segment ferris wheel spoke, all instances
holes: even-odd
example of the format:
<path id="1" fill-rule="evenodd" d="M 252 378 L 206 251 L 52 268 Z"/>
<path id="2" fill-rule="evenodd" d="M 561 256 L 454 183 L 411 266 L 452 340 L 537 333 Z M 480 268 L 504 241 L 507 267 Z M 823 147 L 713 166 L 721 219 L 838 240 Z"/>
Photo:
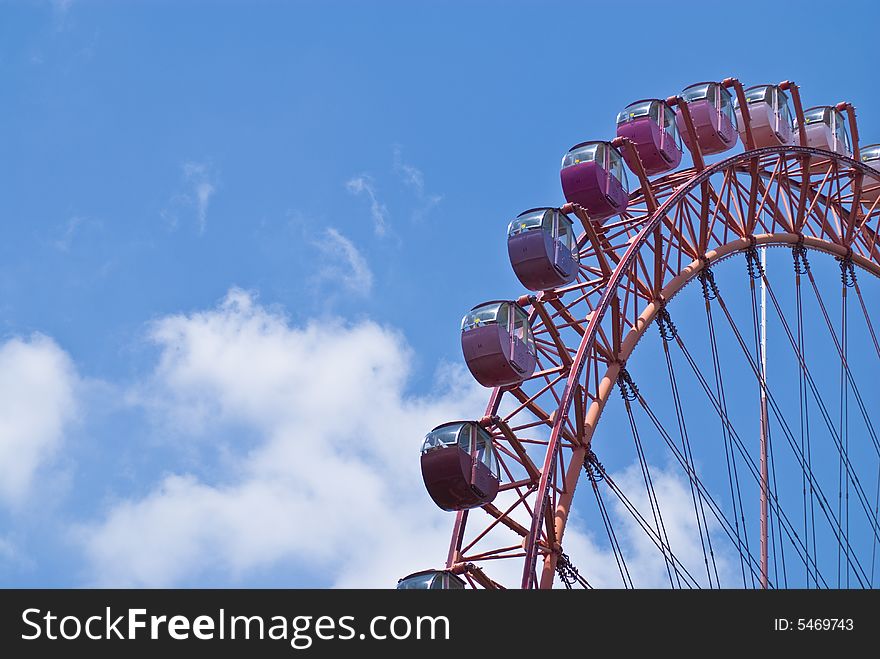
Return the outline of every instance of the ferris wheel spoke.
<path id="1" fill-rule="evenodd" d="M 749 563 L 750 570 L 756 575 L 755 569 L 758 563 L 750 554 L 735 531 L 735 525 L 731 523 L 697 473 L 692 464 L 681 450 L 676 445 L 670 434 L 649 405 L 643 395 L 639 392 L 636 397 L 641 407 L 648 417 L 676 460 L 685 472 L 690 482 L 694 484 L 699 494 L 708 505 L 713 515 L 735 547 L 742 560 Z M 704 548 L 704 562 L 708 563 L 709 559 Z M 703 524 L 707 530 L 708 527 L 703 516 Z M 714 564 L 714 554 L 712 560 Z"/>
<path id="2" fill-rule="evenodd" d="M 639 432 L 634 419 L 630 403 L 632 399 L 621 383 L 621 393 L 624 399 L 632 435 L 635 445 L 642 476 L 657 535 L 661 540 L 660 548 L 662 553 L 670 583 L 670 587 L 681 586 L 680 576 L 673 566 L 672 551 L 659 503 L 650 473 L 650 469 L 646 460 Z M 676 572 L 675 583 L 672 575 L 672 571 Z"/>
<path id="3" fill-rule="evenodd" d="M 677 579 L 685 581 L 689 588 L 700 588 L 699 583 L 672 551 L 665 540 L 645 518 L 636 506 L 603 467 L 593 455 L 591 462 L 589 457 L 585 459 L 584 468 L 589 474 L 589 469 L 594 469 L 600 481 L 605 483 L 635 521 L 640 528 L 662 554 L 667 565 L 675 574 Z"/>
<path id="4" fill-rule="evenodd" d="M 703 285 L 704 306 L 710 343 L 717 400 L 716 408 L 722 421 L 721 425 L 725 454 L 725 458 L 738 548 L 744 547 L 747 555 L 751 556 L 748 537 L 748 529 L 745 519 L 738 471 L 729 421 L 723 376 L 718 349 L 711 306 L 711 293 L 707 281 L 704 277 L 701 281 Z M 743 587 L 746 587 L 745 565 L 741 549 L 739 554 Z M 751 586 L 755 587 L 755 572 L 751 571 Z M 700 374 L 700 380 L 709 394 L 704 377 Z M 684 351 L 682 342 L 675 333 L 679 345 Z M 687 353 L 688 362 L 693 366 L 693 361 Z M 740 539 L 740 522 L 742 526 L 743 537 Z"/>
<path id="5" fill-rule="evenodd" d="M 795 441 L 784 415 L 778 405 L 771 389 L 762 378 L 760 371 L 744 341 L 738 328 L 720 294 L 717 298 L 727 320 L 738 342 L 754 375 L 759 383 L 763 383 L 767 393 L 767 399 L 771 409 L 791 448 L 802 469 L 806 469 L 806 463 Z M 835 520 L 830 512 L 831 508 L 827 498 L 812 473 L 808 473 L 809 478 L 814 481 L 816 490 L 819 495 L 823 511 L 825 512 L 840 547 L 845 548 L 848 543 L 844 530 L 840 527 L 839 518 Z M 807 370 L 808 379 L 829 431 L 839 451 L 842 451 L 842 446 L 838 435 L 824 403 L 811 376 Z M 877 521 L 870 519 L 869 509 L 865 508 L 875 536 L 879 539 Z M 857 557 L 853 554 L 850 564 L 857 566 L 863 577 L 866 575 Z M 852 465 L 846 460 L 845 468 L 852 474 Z M 857 574 L 860 582 L 864 588 L 865 581 Z M 777 312 L 782 315 L 781 309 L 777 308 Z M 864 500 L 862 491 L 860 500 Z M 775 300 L 775 295 L 770 298 Z M 799 551 L 803 547 L 802 542 Z"/>
<path id="6" fill-rule="evenodd" d="M 880 459 L 880 443 L 871 418 L 860 392 L 860 388 L 857 384 L 852 374 L 846 354 L 844 342 L 836 333 L 826 305 L 811 271 L 807 269 L 807 274 L 827 328 L 841 362 L 841 374 L 845 376 L 849 386 L 852 390 L 878 457 Z M 867 315 L 867 309 L 863 308 L 868 328 L 872 338 L 876 341 L 869 315 Z M 846 326 L 845 306 L 842 305 L 842 328 Z M 846 298 L 846 290 L 849 286 L 844 285 L 842 294 L 844 303 Z M 853 287 L 857 286 L 857 281 L 852 279 Z M 880 356 L 880 349 L 875 343 L 875 348 L 878 348 L 878 356 Z M 841 391 L 845 390 L 842 383 Z"/>
<path id="7" fill-rule="evenodd" d="M 760 470 L 749 453 L 727 414 L 726 409 L 722 408 L 701 372 L 695 360 L 678 335 L 676 341 L 707 396 L 727 429 L 733 445 L 737 448 L 755 483 L 761 483 Z M 775 511 L 789 540 L 793 544 L 801 559 L 812 564 L 818 576 L 827 588 L 827 583 L 819 571 L 816 562 L 810 556 L 798 535 L 796 529 L 775 494 L 771 490 L 768 503 L 771 509 Z M 830 512 L 830 505 L 820 500 L 821 507 L 826 516 L 838 542 L 842 542 L 839 533 L 834 527 L 835 522 Z M 741 497 L 741 489 L 737 479 L 737 495 L 744 532 L 747 527 Z M 750 354 L 743 342 L 740 344 L 748 358 Z M 816 489 L 824 498 L 824 494 L 816 483 Z M 732 453 L 734 469 L 736 464 L 735 457 Z M 811 482 L 816 479 L 810 474 Z M 715 296 L 719 295 L 713 286 Z M 769 400 L 774 400 L 768 394 Z"/>
<path id="8" fill-rule="evenodd" d="M 844 350 L 836 335 L 828 313 L 811 272 L 807 269 L 808 274 L 828 328 L 841 360 L 841 421 L 839 431 L 835 430 L 826 406 L 818 396 L 817 388 L 809 371 L 805 372 L 830 433 L 838 449 L 840 460 L 839 481 L 845 481 L 847 490 L 851 479 L 863 509 L 872 527 L 875 547 L 880 539 L 876 503 L 872 510 L 858 476 L 853 467 L 849 458 L 846 437 L 843 433 L 846 429 L 843 419 L 845 414 L 845 393 L 851 384 L 876 451 L 880 457 L 880 446 L 871 420 L 849 368 Z M 771 299 L 773 300 L 790 340 L 791 335 L 775 297 L 771 291 Z M 768 291 L 772 290 L 768 285 Z"/>
<path id="9" fill-rule="evenodd" d="M 696 475 L 696 468 L 682 405 L 677 381 L 668 345 L 668 340 L 662 341 L 670 387 L 672 391 L 677 423 L 682 446 L 682 451 L 685 462 L 685 471 L 687 472 L 693 506 L 702 548 L 709 586 L 712 587 L 712 576 L 714 571 L 715 583 L 719 589 L 721 585 L 712 544 L 710 530 L 706 518 L 702 489 L 695 485 Z M 708 566 L 711 558 L 712 570 Z"/>
<path id="10" fill-rule="evenodd" d="M 590 465 L 589 460 L 585 460 L 584 464 L 591 486 L 609 543 L 625 589 L 635 587 L 625 560 L 625 557 L 606 506 L 601 492 L 598 486 L 598 481 L 601 477 Z M 591 459 L 596 460 L 593 453 Z"/>
<path id="11" fill-rule="evenodd" d="M 807 472 L 812 473 L 812 452 L 805 362 L 804 357 L 806 353 L 803 314 L 803 306 L 801 276 L 807 272 L 809 268 L 805 247 L 800 242 L 792 250 L 793 262 L 795 274 L 795 287 L 797 330 L 797 340 L 794 349 L 798 359 L 799 428 L 801 436 L 800 446 L 801 454 L 805 456 L 806 469 L 802 471 L 802 494 L 804 514 L 804 534 L 807 553 L 812 549 L 812 557 L 814 564 L 817 559 L 817 544 L 815 514 L 815 492 L 812 480 L 807 478 Z M 806 567 L 806 585 L 810 583 L 810 568 L 809 563 Z M 790 328 L 787 333 L 791 342 Z M 814 575 L 814 583 L 818 584 Z M 806 498 L 809 489 L 809 499 Z"/>

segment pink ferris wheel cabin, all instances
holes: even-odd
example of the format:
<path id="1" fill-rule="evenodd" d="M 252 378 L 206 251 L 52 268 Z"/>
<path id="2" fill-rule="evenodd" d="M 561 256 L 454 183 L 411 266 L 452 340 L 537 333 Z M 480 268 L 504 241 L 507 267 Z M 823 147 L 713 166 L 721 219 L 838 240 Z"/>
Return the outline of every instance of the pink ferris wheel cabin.
<path id="1" fill-rule="evenodd" d="M 825 150 L 849 157 L 853 155 L 851 139 L 845 118 L 839 110 L 830 106 L 817 106 L 804 111 L 804 122 L 807 140 L 807 146 Z"/>
<path id="2" fill-rule="evenodd" d="M 551 289 L 569 283 L 575 279 L 578 269 L 578 254 L 573 224 L 570 218 L 558 209 L 552 208 L 537 208 L 523 212 L 512 221 L 508 228 L 508 252 L 512 267 L 520 282 L 527 288 L 535 291 Z"/>
<path id="3" fill-rule="evenodd" d="M 567 201 L 581 205 L 593 220 L 600 221 L 621 213 L 628 205 L 628 184 L 621 153 L 608 142 L 598 141 L 582 142 L 571 148 L 563 159 L 560 175 L 564 195 Z"/>
<path id="4" fill-rule="evenodd" d="M 649 99 L 632 103 L 619 113 L 617 119 L 617 136 L 627 138 L 633 142 L 646 173 L 650 176 L 670 171 L 679 165 L 682 157 L 682 146 L 674 111 L 665 101 L 657 99 Z M 637 171 L 637 163 L 626 161 L 631 171 Z"/>
<path id="5" fill-rule="evenodd" d="M 421 469 L 426 488 L 433 501 L 442 509 L 448 511 L 469 509 L 491 502 L 498 493 L 500 475 L 498 462 L 490 434 L 479 423 L 472 421 L 457 421 L 439 425 L 426 435 L 421 452 Z"/>
<path id="6" fill-rule="evenodd" d="M 463 354 L 470 372 L 479 383 L 487 387 L 509 386 L 518 384 L 532 375 L 536 365 L 536 348 L 527 313 L 513 301 L 493 301 L 476 306 L 463 318 L 461 337 Z"/>
<path id="7" fill-rule="evenodd" d="M 694 125 L 697 143 L 703 155 L 708 155 L 727 151 L 735 145 L 737 140 L 737 126 L 731 93 L 719 83 L 715 82 L 701 82 L 688 87 L 679 95 L 686 103 Z M 689 150 L 694 148 L 683 117 L 679 111 L 676 119 L 678 127 Z"/>
<path id="8" fill-rule="evenodd" d="M 744 93 L 749 113 L 751 130 L 755 148 L 782 146 L 800 143 L 794 127 L 793 115 L 786 92 L 777 85 L 759 85 L 748 88 Z M 738 101 L 734 99 L 734 106 L 741 140 L 746 144 L 746 127 Z"/>

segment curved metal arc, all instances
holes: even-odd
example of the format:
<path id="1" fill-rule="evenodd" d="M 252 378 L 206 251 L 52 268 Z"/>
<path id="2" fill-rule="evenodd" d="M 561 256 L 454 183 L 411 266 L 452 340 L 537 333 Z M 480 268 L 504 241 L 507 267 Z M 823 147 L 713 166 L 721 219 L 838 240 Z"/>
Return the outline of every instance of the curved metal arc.
<path id="1" fill-rule="evenodd" d="M 593 349 L 598 329 L 608 310 L 627 271 L 638 253 L 645 245 L 651 235 L 671 208 L 681 202 L 691 190 L 716 174 L 741 162 L 756 160 L 766 155 L 783 154 L 810 156 L 822 156 L 846 163 L 852 168 L 866 173 L 870 171 L 867 165 L 844 156 L 812 147 L 783 146 L 763 148 L 735 155 L 701 171 L 688 182 L 669 196 L 638 232 L 608 278 L 605 288 L 590 316 L 586 329 L 572 363 L 568 379 L 559 403 L 559 411 L 555 417 L 539 484 L 535 508 L 529 535 L 522 581 L 522 588 L 530 588 L 538 577 L 535 573 L 538 548 L 537 538 L 545 513 L 545 503 L 548 493 L 549 478 L 555 469 L 561 429 L 572 403 L 574 389 L 579 382 L 589 352 Z"/>

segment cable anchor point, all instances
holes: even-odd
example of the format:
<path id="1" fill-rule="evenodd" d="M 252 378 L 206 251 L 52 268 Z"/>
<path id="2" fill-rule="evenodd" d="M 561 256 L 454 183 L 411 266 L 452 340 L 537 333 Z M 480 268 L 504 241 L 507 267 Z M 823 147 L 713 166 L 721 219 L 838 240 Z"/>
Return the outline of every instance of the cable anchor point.
<path id="1" fill-rule="evenodd" d="M 666 307 L 664 306 L 658 311 L 657 318 L 657 323 L 660 334 L 665 343 L 676 339 L 678 335 L 677 329 Z"/>
<path id="2" fill-rule="evenodd" d="M 620 389 L 621 395 L 625 401 L 635 401 L 639 396 L 638 388 L 627 370 L 623 367 L 618 376 L 617 382 Z"/>
<path id="3" fill-rule="evenodd" d="M 755 280 L 763 278 L 764 274 L 764 270 L 756 245 L 756 240 L 754 236 L 751 236 L 749 246 L 745 253 L 747 271 L 750 279 Z"/>
<path id="4" fill-rule="evenodd" d="M 844 287 L 849 288 L 853 288 L 856 284 L 857 280 L 852 257 L 853 253 L 851 248 L 848 248 L 845 257 L 835 257 L 840 266 L 841 274 L 841 281 Z"/>
<path id="5" fill-rule="evenodd" d="M 587 448 L 583 462 L 583 467 L 589 478 L 592 482 L 597 483 L 605 479 L 605 468 L 599 460 L 595 453 L 591 448 Z"/>
<path id="6" fill-rule="evenodd" d="M 807 254 L 807 250 L 804 244 L 804 238 L 802 234 L 799 237 L 798 241 L 792 248 L 792 253 L 794 264 L 795 273 L 799 275 L 809 274 L 810 270 L 810 265 Z"/>
<path id="7" fill-rule="evenodd" d="M 575 584 L 583 580 L 578 571 L 573 565 L 569 557 L 560 548 L 556 566 L 556 573 L 567 589 L 572 589 Z"/>
<path id="8" fill-rule="evenodd" d="M 713 270 L 709 266 L 709 262 L 706 260 L 704 267 L 699 273 L 698 278 L 702 286 L 703 296 L 705 300 L 710 301 L 716 299 L 719 295 L 719 290 L 715 281 Z"/>

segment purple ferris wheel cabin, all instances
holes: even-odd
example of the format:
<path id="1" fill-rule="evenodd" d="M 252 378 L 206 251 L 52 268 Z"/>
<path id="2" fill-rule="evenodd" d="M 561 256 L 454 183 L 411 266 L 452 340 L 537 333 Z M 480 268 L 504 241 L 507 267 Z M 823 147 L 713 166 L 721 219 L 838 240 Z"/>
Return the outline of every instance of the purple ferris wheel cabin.
<path id="1" fill-rule="evenodd" d="M 778 85 L 758 85 L 749 88 L 744 92 L 750 119 L 749 123 L 755 148 L 782 146 L 799 143 L 799 139 L 794 129 L 793 114 L 790 108 L 788 95 Z M 735 97 L 734 104 L 740 137 L 743 143 L 747 142 L 745 121 L 737 99 Z"/>
<path id="2" fill-rule="evenodd" d="M 527 288 L 534 291 L 547 290 L 570 283 L 576 278 L 579 262 L 572 220 L 558 209 L 552 208 L 536 208 L 523 212 L 509 224 L 507 246 L 512 267 L 520 282 Z"/>
<path id="3" fill-rule="evenodd" d="M 665 101 L 657 99 L 649 99 L 635 102 L 627 106 L 617 117 L 617 137 L 625 137 L 632 141 L 647 175 L 652 176 L 672 170 L 679 165 L 682 157 L 682 144 L 675 118 L 675 113 Z M 626 160 L 631 171 L 637 172 L 637 163 Z"/>
<path id="4" fill-rule="evenodd" d="M 479 383 L 487 387 L 513 386 L 532 376 L 536 365 L 536 351 L 534 339 L 526 312 L 513 301 L 493 301 L 476 306 L 463 318 L 461 340 L 463 354 L 470 372 Z"/>
<path id="5" fill-rule="evenodd" d="M 581 143 L 571 148 L 563 159 L 560 175 L 564 195 L 567 201 L 581 205 L 587 212 L 592 220 L 601 221 L 618 214 L 625 210 L 628 204 L 628 185 L 622 157 L 619 151 L 608 142 L 598 141 L 591 141 Z"/>
<path id="6" fill-rule="evenodd" d="M 442 509 L 448 511 L 469 509 L 491 502 L 498 493 L 500 475 L 499 466 L 490 434 L 479 423 L 472 421 L 457 421 L 443 424 L 435 428 L 426 436 L 421 453 L 421 469 L 426 488 L 433 501 Z"/>
<path id="7" fill-rule="evenodd" d="M 687 104 L 694 126 L 698 145 L 703 155 L 708 155 L 727 151 L 735 145 L 738 137 L 736 120 L 731 93 L 718 82 L 703 82 L 689 86 L 681 93 L 681 97 Z M 685 143 L 690 150 L 694 149 L 682 115 L 678 113 L 676 120 Z"/>

